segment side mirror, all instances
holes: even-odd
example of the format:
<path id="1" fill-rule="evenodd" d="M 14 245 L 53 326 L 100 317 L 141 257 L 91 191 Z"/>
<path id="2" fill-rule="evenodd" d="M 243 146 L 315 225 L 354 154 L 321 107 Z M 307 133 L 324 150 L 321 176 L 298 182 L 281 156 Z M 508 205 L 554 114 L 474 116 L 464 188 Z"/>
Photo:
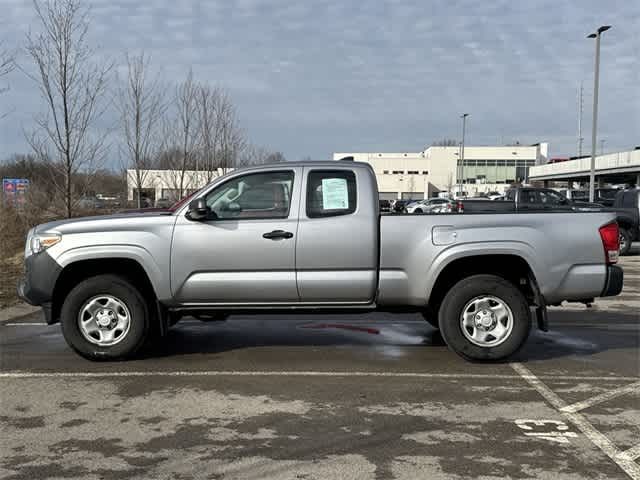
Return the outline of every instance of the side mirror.
<path id="1" fill-rule="evenodd" d="M 209 216 L 210 212 L 209 208 L 206 204 L 206 200 L 203 198 L 199 198 L 194 200 L 189 203 L 189 208 L 187 214 L 188 218 L 195 221 L 200 221 L 205 219 Z"/>

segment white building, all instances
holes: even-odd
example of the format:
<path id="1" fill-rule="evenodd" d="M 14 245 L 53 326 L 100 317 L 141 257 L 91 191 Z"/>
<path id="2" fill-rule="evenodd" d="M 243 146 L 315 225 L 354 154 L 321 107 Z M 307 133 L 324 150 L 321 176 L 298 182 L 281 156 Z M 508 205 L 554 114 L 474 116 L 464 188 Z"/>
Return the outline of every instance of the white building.
<path id="1" fill-rule="evenodd" d="M 456 146 L 443 147 L 431 146 L 422 152 L 414 153 L 356 153 L 340 152 L 332 154 L 334 160 L 352 156 L 355 161 L 369 162 L 376 174 L 381 199 L 412 198 L 426 198 L 437 196 L 439 192 L 453 192 L 462 191 L 469 196 L 488 192 L 497 191 L 501 193 L 513 183 L 527 181 L 529 167 L 546 163 L 548 154 L 548 143 L 541 143 L 529 146 L 464 146 L 464 167 L 460 160 L 460 148 Z M 459 181 L 463 183 L 462 190 L 457 185 Z"/>
<path id="2" fill-rule="evenodd" d="M 210 172 L 187 170 L 181 175 L 182 172 L 174 170 L 141 170 L 142 189 L 143 195 L 150 199 L 153 205 L 160 199 L 167 199 L 171 201 L 176 201 L 185 196 L 203 187 L 212 180 L 225 173 L 224 169 L 218 169 Z M 136 171 L 132 169 L 127 169 L 127 197 L 128 201 L 134 201 L 136 197 L 136 192 L 138 187 L 136 177 Z M 233 169 L 226 169 L 227 172 Z"/>

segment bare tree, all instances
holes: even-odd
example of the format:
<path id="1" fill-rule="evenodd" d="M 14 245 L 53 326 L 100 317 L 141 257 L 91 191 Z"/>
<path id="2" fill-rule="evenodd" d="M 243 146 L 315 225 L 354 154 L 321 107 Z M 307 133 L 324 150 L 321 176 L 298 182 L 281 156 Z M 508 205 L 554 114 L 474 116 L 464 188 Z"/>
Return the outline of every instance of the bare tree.
<path id="1" fill-rule="evenodd" d="M 218 153 L 222 135 L 222 129 L 219 120 L 219 111 L 225 98 L 224 93 L 217 87 L 213 88 L 206 84 L 198 86 L 198 109 L 200 121 L 201 133 L 200 165 L 201 165 L 206 183 L 210 183 L 217 174 L 217 170 L 220 166 L 218 163 Z"/>
<path id="2" fill-rule="evenodd" d="M 201 140 L 201 160 L 207 183 L 213 178 L 217 169 L 225 171 L 242 163 L 241 154 L 246 147 L 245 133 L 239 127 L 236 110 L 228 93 L 220 87 L 212 87 L 204 83 L 198 87 L 198 107 L 200 114 Z"/>
<path id="3" fill-rule="evenodd" d="M 142 205 L 142 191 L 148 172 L 161 147 L 161 141 L 159 135 L 159 128 L 165 108 L 164 100 L 165 92 L 156 75 L 150 74 L 149 69 L 150 58 L 142 53 L 136 56 L 126 55 L 127 69 L 127 77 L 118 89 L 117 101 L 121 120 L 121 130 L 124 140 L 124 147 L 126 158 L 126 163 L 134 172 L 134 181 L 137 192 L 136 201 L 139 209 Z"/>
<path id="4" fill-rule="evenodd" d="M 165 121 L 164 134 L 166 141 L 164 151 L 171 153 L 167 158 L 171 172 L 170 178 L 171 186 L 177 198 L 183 198 L 190 188 L 196 188 L 192 183 L 192 177 L 187 175 L 187 170 L 198 170 L 197 157 L 200 138 L 200 119 L 198 109 L 198 88 L 193 79 L 193 74 L 190 70 L 185 80 L 176 89 L 176 95 L 174 100 L 173 117 Z"/>
<path id="5" fill-rule="evenodd" d="M 285 162 L 286 160 L 284 156 L 281 152 L 273 152 L 263 147 L 252 145 L 247 145 L 238 159 L 238 165 L 244 166 Z"/>
<path id="6" fill-rule="evenodd" d="M 4 44 L 0 42 L 0 78 L 12 72 L 15 67 L 15 56 L 13 52 L 4 47 Z M 8 87 L 0 87 L 0 94 L 6 92 L 8 89 Z"/>
<path id="7" fill-rule="evenodd" d="M 247 145 L 237 162 L 237 166 L 244 166 L 265 164 L 267 159 L 271 152 L 265 148 L 253 145 Z"/>
<path id="8" fill-rule="evenodd" d="M 221 96 L 218 111 L 217 120 L 220 130 L 220 139 L 218 153 L 218 159 L 219 167 L 225 172 L 230 168 L 234 168 L 239 162 L 240 157 L 243 151 L 247 146 L 246 136 L 243 130 L 239 126 L 236 110 L 230 98 L 226 93 Z"/>
<path id="9" fill-rule="evenodd" d="M 4 44 L 0 42 L 0 78 L 4 77 L 13 71 L 15 67 L 15 56 L 14 52 L 9 50 L 2 45 Z M 4 86 L 0 84 L 0 95 L 8 91 L 10 86 Z M 0 119 L 6 116 L 8 113 L 0 111 Z"/>
<path id="10" fill-rule="evenodd" d="M 91 173 L 104 151 L 104 136 L 92 135 L 91 130 L 104 111 L 101 107 L 100 101 L 106 89 L 108 75 L 111 68 L 110 64 L 97 65 L 91 62 L 94 52 L 87 44 L 87 33 L 89 25 L 88 10 L 82 6 L 79 0 L 34 0 L 35 11 L 42 31 L 36 34 L 28 33 L 26 50 L 36 66 L 36 73 L 26 72 L 38 85 L 46 106 L 47 113 L 35 118 L 37 129 L 26 137 L 38 158 L 48 163 L 54 172 L 62 175 L 52 175 L 56 191 L 63 201 L 66 216 L 71 218 L 75 205 L 76 192 L 73 187 L 73 178 L 81 170 L 85 172 L 84 178 L 91 178 Z"/>
<path id="11" fill-rule="evenodd" d="M 277 151 L 269 154 L 266 159 L 264 163 L 277 163 L 286 162 L 286 158 L 282 152 Z"/>

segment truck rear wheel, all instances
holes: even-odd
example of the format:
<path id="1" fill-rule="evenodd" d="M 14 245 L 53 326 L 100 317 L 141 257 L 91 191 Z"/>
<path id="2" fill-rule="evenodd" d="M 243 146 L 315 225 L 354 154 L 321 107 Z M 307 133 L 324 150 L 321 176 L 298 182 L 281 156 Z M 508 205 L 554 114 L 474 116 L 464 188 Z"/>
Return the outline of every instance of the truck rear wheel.
<path id="1" fill-rule="evenodd" d="M 98 275 L 84 280 L 74 287 L 66 297 L 61 310 L 61 323 L 63 335 L 67 343 L 80 355 L 90 360 L 120 360 L 131 356 L 142 346 L 149 332 L 149 312 L 146 302 L 138 290 L 125 279 L 116 275 Z"/>
<path id="2" fill-rule="evenodd" d="M 621 228 L 619 230 L 619 236 L 620 248 L 619 252 L 620 256 L 628 254 L 631 248 L 632 244 L 631 233 L 627 229 Z"/>
<path id="3" fill-rule="evenodd" d="M 505 358 L 519 350 L 528 337 L 531 327 L 531 315 L 527 301 L 521 291 L 508 281 L 500 277 L 492 275 L 474 275 L 460 281 L 452 287 L 443 300 L 439 312 L 440 331 L 447 345 L 455 352 L 465 358 L 475 360 L 497 360 Z"/>

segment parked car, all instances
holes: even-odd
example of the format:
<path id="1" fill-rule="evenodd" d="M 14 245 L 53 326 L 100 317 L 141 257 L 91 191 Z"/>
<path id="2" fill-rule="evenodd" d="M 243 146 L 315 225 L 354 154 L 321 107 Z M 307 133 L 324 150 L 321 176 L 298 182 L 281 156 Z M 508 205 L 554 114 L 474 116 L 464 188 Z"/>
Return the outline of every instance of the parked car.
<path id="1" fill-rule="evenodd" d="M 525 187 L 516 187 L 508 190 L 504 196 L 492 201 L 487 199 L 468 199 L 461 201 L 462 209 L 466 212 L 483 212 L 500 211 L 504 212 L 523 211 L 557 210 L 572 211 L 601 211 L 604 207 L 599 204 L 569 200 L 558 192 L 552 189 Z"/>
<path id="2" fill-rule="evenodd" d="M 608 207 L 613 206 L 616 194 L 618 193 L 619 189 L 613 188 L 597 188 L 594 192 L 594 202 Z M 585 190 L 563 189 L 558 191 L 568 199 L 581 202 L 589 202 L 589 192 Z"/>
<path id="3" fill-rule="evenodd" d="M 618 192 L 615 198 L 614 203 L 610 210 L 615 212 L 617 221 L 620 228 L 620 254 L 624 255 L 628 254 L 632 246 L 632 242 L 640 240 L 640 188 L 637 187 Z"/>
<path id="4" fill-rule="evenodd" d="M 436 198 L 425 199 L 411 204 L 406 207 L 407 213 L 442 213 L 451 212 L 454 202 L 444 198 L 434 197 Z"/>
<path id="5" fill-rule="evenodd" d="M 379 200 L 379 208 L 380 212 L 390 212 L 392 207 L 391 206 L 391 202 L 388 200 Z"/>
<path id="6" fill-rule="evenodd" d="M 401 200 L 396 200 L 396 201 L 393 206 L 393 211 L 397 213 L 406 213 L 406 207 L 410 204 L 414 202 L 413 200 L 409 199 L 399 199 Z"/>
<path id="7" fill-rule="evenodd" d="M 69 219 L 38 225 L 28 232 L 25 249 L 25 276 L 18 288 L 20 297 L 33 305 L 42 305 L 47 324 L 61 323 L 64 339 L 79 354 L 91 360 L 113 360 L 131 357 L 142 345 L 166 335 L 169 326 L 182 316 L 215 319 L 234 312 L 286 311 L 295 313 L 390 311 L 419 312 L 440 331 L 448 347 L 467 359 L 498 360 L 517 352 L 528 337 L 533 318 L 542 330 L 547 330 L 546 306 L 568 301 L 589 303 L 596 297 L 620 294 L 624 273 L 617 263 L 619 233 L 613 212 L 547 211 L 532 216 L 515 213 L 420 215 L 379 215 L 378 191 L 374 170 L 367 164 L 355 162 L 309 162 L 305 161 L 240 168 L 216 179 L 179 208 L 170 211 Z"/>

